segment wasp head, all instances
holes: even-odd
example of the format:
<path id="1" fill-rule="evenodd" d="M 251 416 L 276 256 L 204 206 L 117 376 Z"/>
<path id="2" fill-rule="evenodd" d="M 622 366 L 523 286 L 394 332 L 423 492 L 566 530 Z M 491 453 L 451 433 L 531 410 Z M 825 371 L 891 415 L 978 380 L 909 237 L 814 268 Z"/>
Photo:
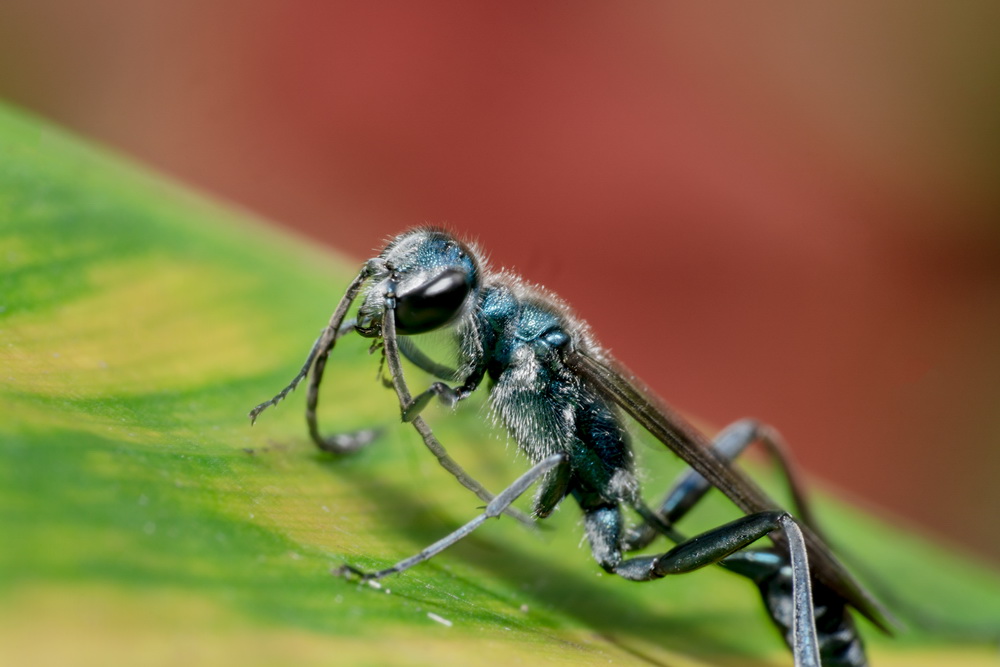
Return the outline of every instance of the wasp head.
<path id="1" fill-rule="evenodd" d="M 471 309 L 478 288 L 480 271 L 476 260 L 470 249 L 445 232 L 431 229 L 416 229 L 396 237 L 380 255 L 380 268 L 373 276 L 358 315 L 356 329 L 362 336 L 375 337 L 380 335 L 383 314 L 386 308 L 393 307 L 397 332 L 402 335 L 415 335 L 439 329 L 456 321 Z"/>

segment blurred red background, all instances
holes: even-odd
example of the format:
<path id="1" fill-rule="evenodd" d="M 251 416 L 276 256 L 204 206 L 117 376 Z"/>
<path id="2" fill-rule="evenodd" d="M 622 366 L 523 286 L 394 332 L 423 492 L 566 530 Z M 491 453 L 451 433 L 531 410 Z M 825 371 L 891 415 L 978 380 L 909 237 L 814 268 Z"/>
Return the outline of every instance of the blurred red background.
<path id="1" fill-rule="evenodd" d="M 719 425 L 750 414 L 779 426 L 808 472 L 998 559 L 1000 346 L 1000 6 L 992 2 L 729 6 L 720 11 L 650 2 L 373 3 L 272 0 L 114 1 L 5 0 L 0 5 L 0 96 L 360 259 L 371 255 L 387 236 L 417 223 L 443 224 L 482 243 L 495 265 L 513 267 L 565 297 L 621 359 L 679 408 Z M 330 304 L 317 304 L 317 322 L 324 321 L 342 286 L 330 285 Z"/>

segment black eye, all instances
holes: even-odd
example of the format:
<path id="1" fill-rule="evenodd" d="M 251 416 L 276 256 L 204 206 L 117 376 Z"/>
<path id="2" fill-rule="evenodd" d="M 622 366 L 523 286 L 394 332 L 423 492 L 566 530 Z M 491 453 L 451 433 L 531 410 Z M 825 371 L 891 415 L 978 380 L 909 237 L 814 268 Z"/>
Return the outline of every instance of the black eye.
<path id="1" fill-rule="evenodd" d="M 409 335 L 427 332 L 442 326 L 450 321 L 460 310 L 470 290 L 465 271 L 454 269 L 447 269 L 429 281 L 418 285 L 409 291 L 397 295 L 395 313 L 397 329 L 400 334 Z"/>

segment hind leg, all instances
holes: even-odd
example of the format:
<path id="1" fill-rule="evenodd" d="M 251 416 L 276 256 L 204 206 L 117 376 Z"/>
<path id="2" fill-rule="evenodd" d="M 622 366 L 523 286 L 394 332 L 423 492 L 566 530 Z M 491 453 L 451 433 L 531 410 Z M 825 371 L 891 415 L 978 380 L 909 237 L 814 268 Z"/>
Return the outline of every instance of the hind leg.
<path id="1" fill-rule="evenodd" d="M 623 558 L 621 541 L 623 533 L 621 511 L 617 506 L 606 506 L 585 511 L 585 524 L 594 557 L 605 570 L 632 581 L 649 581 L 670 575 L 687 573 L 705 566 L 722 562 L 729 556 L 777 530 L 783 531 L 788 541 L 792 584 L 792 630 L 791 645 L 796 665 L 820 667 L 817 635 L 806 546 L 801 531 L 789 514 L 782 511 L 768 511 L 745 516 L 681 542 L 669 551 L 655 555 Z"/>
<path id="2" fill-rule="evenodd" d="M 760 441 L 777 463 L 788 483 L 797 515 L 801 522 L 817 532 L 816 523 L 783 440 L 774 428 L 751 419 L 744 419 L 733 423 L 721 431 L 713 441 L 712 450 L 726 462 L 732 462 L 752 444 Z M 712 487 L 701 475 L 691 469 L 680 475 L 655 512 L 665 525 L 671 525 L 679 521 Z M 663 530 L 647 522 L 632 528 L 627 532 L 624 545 L 626 552 L 646 548 Z"/>

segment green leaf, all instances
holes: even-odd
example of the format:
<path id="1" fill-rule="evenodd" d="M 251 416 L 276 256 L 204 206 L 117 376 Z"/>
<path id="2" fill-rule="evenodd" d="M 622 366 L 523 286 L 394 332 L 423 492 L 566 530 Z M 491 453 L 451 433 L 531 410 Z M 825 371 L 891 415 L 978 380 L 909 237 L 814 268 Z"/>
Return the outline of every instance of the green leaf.
<path id="1" fill-rule="evenodd" d="M 377 381 L 378 360 L 353 336 L 335 350 L 322 391 L 321 420 L 329 431 L 385 426 L 380 441 L 354 456 L 337 459 L 314 450 L 305 433 L 300 393 L 266 412 L 252 429 L 245 413 L 290 380 L 358 265 L 200 197 L 14 110 L 0 108 L 0 664 L 288 664 L 426 665 L 529 664 L 790 664 L 790 657 L 767 621 L 751 585 L 716 568 L 643 586 L 604 576 L 582 545 L 577 512 L 569 502 L 549 521 L 555 530 L 530 531 L 509 520 L 494 521 L 444 554 L 375 588 L 332 577 L 329 570 L 347 561 L 364 568 L 384 566 L 413 553 L 475 515 L 480 503 L 438 466 L 408 426 L 400 425 L 394 395 Z M 908 599 L 959 626 L 1000 627 L 1000 578 L 983 565 L 824 497 L 819 504 L 833 537 Z M 431 408 L 429 419 L 454 457 L 495 492 L 525 469 L 525 463 L 490 425 L 481 398 L 453 413 Z M 995 664 L 995 650 L 975 642 L 955 643 L 921 630 L 886 638 L 863 626 L 876 664 Z M 666 487 L 679 465 L 656 444 L 641 445 L 649 494 Z M 690 533 L 734 515 L 717 496 L 692 516 Z"/>

